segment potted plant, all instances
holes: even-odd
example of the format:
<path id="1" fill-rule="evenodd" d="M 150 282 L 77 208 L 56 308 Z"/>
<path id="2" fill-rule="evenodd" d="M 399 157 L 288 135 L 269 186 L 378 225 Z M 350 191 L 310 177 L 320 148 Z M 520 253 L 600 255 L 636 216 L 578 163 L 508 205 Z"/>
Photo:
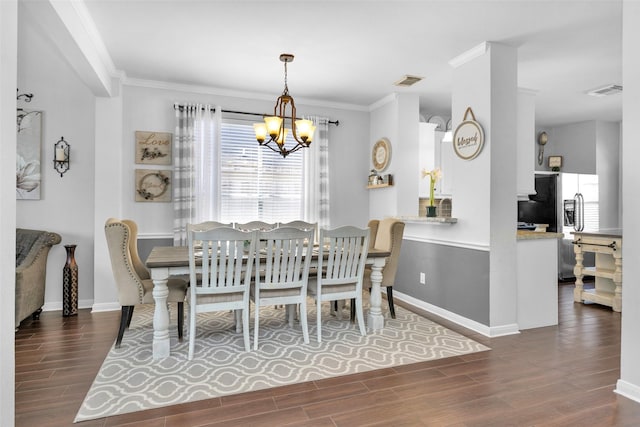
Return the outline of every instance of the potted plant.
<path id="1" fill-rule="evenodd" d="M 422 170 L 422 178 L 429 177 L 430 182 L 429 203 L 426 214 L 427 217 L 436 217 L 436 210 L 434 193 L 435 187 L 436 182 L 442 177 L 442 173 L 439 167 L 429 171 L 425 169 Z"/>

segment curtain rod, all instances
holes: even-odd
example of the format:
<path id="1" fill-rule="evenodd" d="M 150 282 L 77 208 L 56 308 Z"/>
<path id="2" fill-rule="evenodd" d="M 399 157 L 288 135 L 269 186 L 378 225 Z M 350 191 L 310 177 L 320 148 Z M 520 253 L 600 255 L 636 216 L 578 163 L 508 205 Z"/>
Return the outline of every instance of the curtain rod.
<path id="1" fill-rule="evenodd" d="M 269 116 L 269 114 L 263 114 L 248 112 L 239 111 L 231 110 L 226 110 L 222 109 L 221 112 L 224 113 L 240 114 L 245 115 L 258 116 L 262 117 L 267 116 Z M 178 104 L 179 103 L 174 103 L 174 109 L 178 109 L 180 110 L 184 109 L 184 105 Z M 327 122 L 334 125 L 339 126 L 339 120 L 332 121 L 330 120 Z M 215 112 L 215 108 L 213 108 L 214 113 Z M 204 110 L 204 106 L 202 109 Z"/>

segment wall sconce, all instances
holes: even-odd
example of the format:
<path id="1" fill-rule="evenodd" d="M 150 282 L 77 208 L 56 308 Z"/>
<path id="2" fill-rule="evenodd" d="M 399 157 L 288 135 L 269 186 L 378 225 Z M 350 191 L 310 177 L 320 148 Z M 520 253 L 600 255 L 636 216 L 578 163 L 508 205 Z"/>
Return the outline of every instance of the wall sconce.
<path id="1" fill-rule="evenodd" d="M 61 178 L 65 172 L 69 170 L 70 160 L 70 146 L 62 136 L 59 141 L 55 143 L 54 148 L 54 169 L 60 174 Z"/>

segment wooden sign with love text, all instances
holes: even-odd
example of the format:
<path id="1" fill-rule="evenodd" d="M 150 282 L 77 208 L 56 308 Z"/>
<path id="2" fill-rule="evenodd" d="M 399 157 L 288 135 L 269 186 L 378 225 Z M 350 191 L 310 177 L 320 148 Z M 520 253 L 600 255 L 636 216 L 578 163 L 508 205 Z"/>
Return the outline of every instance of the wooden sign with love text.
<path id="1" fill-rule="evenodd" d="M 172 152 L 172 133 L 160 132 L 135 131 L 135 145 L 136 149 L 135 156 L 135 163 L 140 164 L 167 165 L 171 165 L 172 160 L 171 156 Z"/>

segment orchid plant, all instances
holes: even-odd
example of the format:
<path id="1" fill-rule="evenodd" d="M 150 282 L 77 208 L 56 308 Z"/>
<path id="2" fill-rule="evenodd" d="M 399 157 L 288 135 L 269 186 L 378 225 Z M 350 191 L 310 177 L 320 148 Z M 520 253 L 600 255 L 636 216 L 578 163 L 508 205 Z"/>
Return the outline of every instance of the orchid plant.
<path id="1" fill-rule="evenodd" d="M 438 180 L 442 177 L 442 173 L 440 168 L 436 168 L 430 171 L 425 169 L 422 170 L 422 178 L 429 177 L 430 181 L 429 206 L 434 206 L 434 195 L 435 185 Z"/>

